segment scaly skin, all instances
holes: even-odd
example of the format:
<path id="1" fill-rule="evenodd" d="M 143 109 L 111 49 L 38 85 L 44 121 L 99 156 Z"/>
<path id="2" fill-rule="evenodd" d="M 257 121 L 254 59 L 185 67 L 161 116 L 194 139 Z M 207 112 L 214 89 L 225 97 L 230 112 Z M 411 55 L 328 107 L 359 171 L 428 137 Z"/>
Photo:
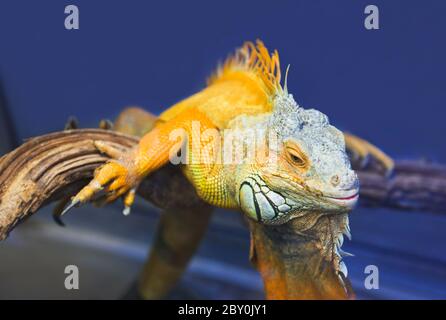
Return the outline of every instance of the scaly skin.
<path id="1" fill-rule="evenodd" d="M 112 157 L 111 161 L 97 170 L 94 179 L 74 197 L 65 211 L 78 204 L 93 200 L 98 191 L 105 190 L 107 203 L 124 196 L 125 211 L 127 215 L 134 200 L 135 191 L 142 179 L 173 159 L 180 159 L 183 172 L 195 188 L 200 198 L 214 206 L 241 210 L 251 221 L 251 231 L 255 234 L 268 234 L 260 226 L 292 224 L 299 227 L 293 229 L 297 237 L 319 239 L 311 246 L 311 257 L 318 251 L 319 267 L 323 265 L 320 260 L 331 267 L 332 272 L 325 278 L 334 283 L 332 289 L 316 293 L 317 289 L 302 292 L 301 298 L 347 298 L 339 294 L 347 289 L 345 265 L 340 250 L 342 233 L 349 234 L 346 215 L 356 203 L 358 192 L 358 181 L 355 173 L 351 170 L 346 151 L 346 143 L 355 153 L 364 158 L 369 154 L 377 156 L 388 169 L 392 168 L 393 162 L 371 145 L 353 136 L 346 136 L 329 124 L 326 116 L 314 109 L 306 110 L 297 104 L 287 90 L 286 83 L 282 88 L 279 60 L 277 51 L 271 55 L 259 40 L 256 45 L 247 43 L 235 53 L 210 80 L 208 86 L 200 92 L 178 103 L 161 114 L 153 129 L 146 134 L 135 149 L 126 154 L 97 143 L 98 149 Z M 295 291 L 292 295 L 283 293 L 290 288 L 284 280 L 277 279 L 268 283 L 277 283 L 277 286 L 266 286 L 267 296 L 273 298 L 299 297 Z M 306 271 L 290 283 L 314 283 L 313 275 L 305 270 L 316 259 L 310 258 L 308 266 L 300 270 Z M 272 245 L 257 246 L 262 256 L 275 254 Z M 276 264 L 256 263 L 262 273 L 268 273 L 266 266 L 274 268 Z M 230 146 L 229 150 L 236 150 L 229 160 L 227 150 L 223 146 Z M 226 144 L 231 134 L 237 139 Z M 316 236 L 309 236 L 316 230 L 323 230 Z M 249 154 L 249 147 L 254 147 L 255 154 Z M 320 223 L 326 220 L 331 222 L 329 226 Z M 242 157 L 234 161 L 234 155 Z M 334 215 L 343 218 L 329 218 Z"/>

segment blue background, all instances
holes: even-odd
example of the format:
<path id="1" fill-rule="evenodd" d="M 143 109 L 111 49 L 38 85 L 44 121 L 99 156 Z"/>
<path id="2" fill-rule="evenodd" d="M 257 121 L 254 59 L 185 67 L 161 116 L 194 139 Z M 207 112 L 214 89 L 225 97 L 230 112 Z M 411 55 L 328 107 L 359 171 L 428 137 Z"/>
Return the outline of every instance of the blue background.
<path id="1" fill-rule="evenodd" d="M 289 86 L 300 104 L 317 108 L 328 114 L 333 123 L 371 140 L 394 155 L 432 157 L 446 161 L 446 151 L 441 140 L 446 134 L 445 118 L 446 52 L 444 17 L 445 1 L 373 1 L 380 9 L 380 30 L 370 31 L 364 28 L 364 8 L 370 1 L 163 1 L 22 1 L 2 1 L 0 8 L 0 70 L 12 115 L 21 138 L 59 129 L 70 115 L 76 115 L 84 125 L 93 125 L 102 117 L 114 117 L 125 105 L 136 104 L 157 112 L 202 88 L 206 77 L 215 69 L 215 65 L 246 40 L 262 39 L 271 49 L 277 48 L 281 55 L 282 65 L 291 64 Z M 80 10 L 80 29 L 68 31 L 64 27 L 64 7 L 68 4 L 77 4 Z"/>
<path id="2" fill-rule="evenodd" d="M 288 87 L 302 106 L 316 108 L 327 114 L 333 124 L 369 140 L 396 158 L 429 158 L 446 163 L 446 150 L 444 146 L 446 110 L 446 50 L 445 1 L 364 1 L 360 0 L 324 1 L 135 1 L 19 1 L 1 1 L 0 8 L 0 76 L 14 126 L 20 139 L 62 129 L 69 115 L 77 116 L 83 127 L 96 126 L 101 118 L 113 119 L 125 105 L 139 105 L 155 113 L 199 90 L 219 62 L 246 40 L 262 39 L 270 49 L 279 49 L 283 68 L 291 63 Z M 397 213 L 378 210 L 380 214 L 364 213 L 363 218 L 353 218 L 352 224 L 365 230 L 379 218 L 383 236 L 389 235 L 389 241 L 370 233 L 364 236 L 373 243 L 382 243 L 391 253 L 405 250 L 411 254 L 415 251 L 420 263 L 439 264 L 439 270 L 445 266 L 444 235 L 445 218 L 425 213 Z M 369 4 L 379 5 L 380 13 L 380 30 L 365 30 L 364 25 L 364 7 Z M 75 3 L 80 9 L 80 30 L 64 30 L 64 7 Z M 424 297 L 436 297 L 444 289 L 445 273 L 438 273 L 443 282 L 434 295 L 428 288 Z M 438 278 L 431 281 L 439 286 Z"/>

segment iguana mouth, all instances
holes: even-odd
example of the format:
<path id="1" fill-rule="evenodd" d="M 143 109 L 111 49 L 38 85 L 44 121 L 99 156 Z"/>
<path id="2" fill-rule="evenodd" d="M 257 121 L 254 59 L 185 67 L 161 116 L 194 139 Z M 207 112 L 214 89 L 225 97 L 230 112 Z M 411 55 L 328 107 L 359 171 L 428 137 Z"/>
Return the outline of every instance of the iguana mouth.
<path id="1" fill-rule="evenodd" d="M 349 200 L 357 198 L 359 195 L 359 193 L 355 193 L 354 195 L 346 197 L 332 197 L 333 199 L 340 200 Z"/>
<path id="2" fill-rule="evenodd" d="M 359 196 L 359 192 L 357 191 L 355 191 L 355 193 L 349 196 L 344 197 L 340 197 L 326 196 L 324 198 L 331 202 L 335 203 L 344 207 L 350 208 L 350 209 L 354 207 L 358 200 Z"/>

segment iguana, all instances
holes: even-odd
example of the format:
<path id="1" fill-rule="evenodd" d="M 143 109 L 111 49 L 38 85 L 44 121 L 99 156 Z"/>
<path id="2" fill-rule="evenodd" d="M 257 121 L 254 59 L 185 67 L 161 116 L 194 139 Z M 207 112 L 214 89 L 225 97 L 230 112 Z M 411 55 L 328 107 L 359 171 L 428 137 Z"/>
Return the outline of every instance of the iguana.
<path id="1" fill-rule="evenodd" d="M 144 178 L 174 159 L 180 160 L 181 169 L 203 201 L 213 206 L 241 210 L 257 230 L 253 238 L 262 234 L 269 239 L 261 246 L 252 247 L 251 258 L 256 261 L 256 255 L 263 254 L 262 261 L 257 266 L 266 280 L 268 298 L 346 298 L 348 289 L 346 267 L 342 260 L 343 253 L 341 249 L 344 234 L 349 236 L 348 213 L 358 200 L 359 183 L 348 159 L 346 147 L 366 159 L 368 155 L 375 156 L 389 172 L 394 162 L 375 147 L 357 137 L 343 133 L 329 123 L 327 116 L 317 110 L 300 107 L 288 90 L 286 80 L 282 83 L 278 51 L 270 53 L 260 40 L 255 43 L 247 42 L 225 61 L 210 78 L 206 87 L 201 91 L 174 105 L 159 115 L 153 128 L 141 138 L 138 146 L 126 154 L 96 141 L 96 147 L 113 159 L 97 169 L 91 182 L 76 195 L 61 214 L 78 205 L 101 198 L 107 203 L 123 197 L 125 214 L 129 213 L 139 184 Z M 288 258 L 301 253 L 299 265 L 293 272 L 299 273 L 300 284 L 295 291 L 279 272 L 287 264 L 276 266 L 272 257 L 269 264 L 265 261 L 276 253 Z M 283 252 L 276 252 L 271 234 L 276 226 L 291 224 L 299 239 L 293 248 L 285 248 Z M 326 284 L 319 286 L 305 277 L 328 279 Z M 227 161 L 227 154 L 235 151 L 238 161 Z M 325 263 L 334 271 L 325 277 Z M 225 150 L 228 137 L 233 138 Z M 254 145 L 254 154 L 249 154 Z"/>

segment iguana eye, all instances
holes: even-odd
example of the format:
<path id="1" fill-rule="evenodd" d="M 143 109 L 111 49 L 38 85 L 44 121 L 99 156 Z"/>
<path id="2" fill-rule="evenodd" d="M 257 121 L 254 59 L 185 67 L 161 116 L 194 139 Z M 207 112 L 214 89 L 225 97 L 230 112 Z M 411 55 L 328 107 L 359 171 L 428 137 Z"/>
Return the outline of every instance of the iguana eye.
<path id="1" fill-rule="evenodd" d="M 290 154 L 290 156 L 293 162 L 296 164 L 302 165 L 303 164 L 303 160 L 298 156 L 293 154 Z"/>
<path id="2" fill-rule="evenodd" d="M 287 148 L 288 157 L 292 163 L 292 164 L 297 166 L 303 168 L 306 166 L 306 162 L 304 158 L 300 153 L 300 152 L 292 148 Z"/>

